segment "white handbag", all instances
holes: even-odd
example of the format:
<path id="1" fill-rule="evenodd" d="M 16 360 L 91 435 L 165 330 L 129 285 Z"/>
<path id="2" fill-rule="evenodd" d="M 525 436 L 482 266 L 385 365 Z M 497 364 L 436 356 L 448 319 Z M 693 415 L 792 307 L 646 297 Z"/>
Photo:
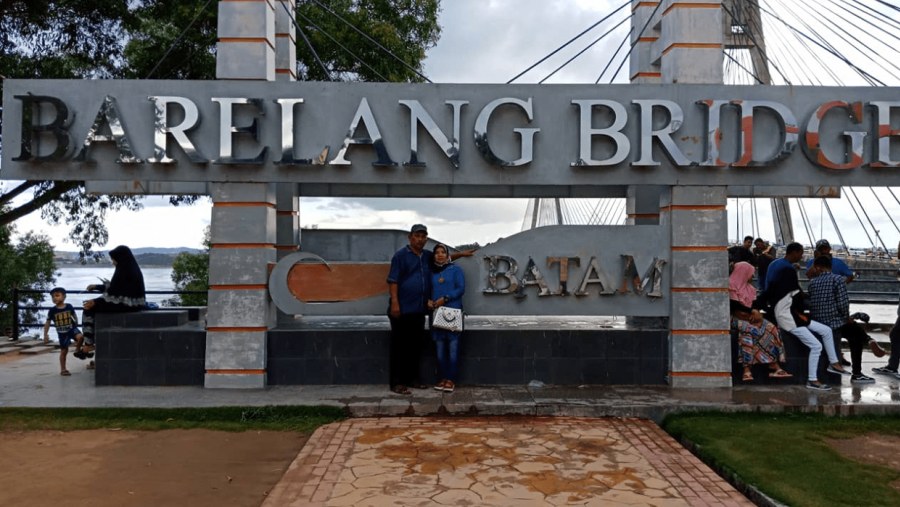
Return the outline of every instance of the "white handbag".
<path id="1" fill-rule="evenodd" d="M 435 310 L 432 317 L 431 327 L 456 332 L 463 332 L 463 314 L 461 309 L 460 309 L 443 306 Z"/>

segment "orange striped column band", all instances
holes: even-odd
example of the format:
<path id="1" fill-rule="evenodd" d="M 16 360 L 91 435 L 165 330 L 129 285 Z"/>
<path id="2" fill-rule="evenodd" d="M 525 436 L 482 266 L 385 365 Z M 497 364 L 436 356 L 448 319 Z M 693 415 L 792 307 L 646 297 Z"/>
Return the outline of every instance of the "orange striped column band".
<path id="1" fill-rule="evenodd" d="M 663 15 L 666 15 L 675 9 L 721 9 L 723 5 L 715 3 L 689 2 L 678 2 L 674 3 L 663 12 Z"/>
<path id="2" fill-rule="evenodd" d="M 275 48 L 273 43 L 266 38 L 262 37 L 252 37 L 242 38 L 228 37 L 218 38 L 218 42 L 229 43 L 264 43 L 274 50 Z"/>

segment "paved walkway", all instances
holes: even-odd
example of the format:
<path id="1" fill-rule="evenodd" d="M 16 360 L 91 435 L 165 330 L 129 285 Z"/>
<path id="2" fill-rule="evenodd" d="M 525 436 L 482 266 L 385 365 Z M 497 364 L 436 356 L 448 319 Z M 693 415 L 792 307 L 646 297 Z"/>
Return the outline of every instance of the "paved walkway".
<path id="1" fill-rule="evenodd" d="M 644 419 L 544 417 L 538 418 L 478 418 L 425 418 L 353 419 L 319 428 L 267 498 L 264 507 L 305 506 L 327 506 L 338 507 L 450 505 L 455 506 L 551 506 L 560 505 L 633 506 L 749 506 L 753 504 L 653 423 Z"/>
<path id="2" fill-rule="evenodd" d="M 900 413 L 900 379 L 876 375 L 877 384 L 853 385 L 847 382 L 829 392 L 810 391 L 801 385 L 742 385 L 727 389 L 674 389 L 664 386 L 515 386 L 463 387 L 448 395 L 427 388 L 407 397 L 393 394 L 384 386 L 287 386 L 256 390 L 215 390 L 192 387 L 95 387 L 84 362 L 69 358 L 70 378 L 58 375 L 57 353 L 44 353 L 0 363 L 0 407 L 193 407 L 216 406 L 314 405 L 343 407 L 355 418 L 319 428 L 271 494 L 265 505 L 379 506 L 390 505 L 750 505 L 747 500 L 656 426 L 669 413 L 698 410 L 785 412 L 804 411 L 846 415 Z M 886 362 L 865 351 L 863 372 Z M 379 417 L 420 415 L 434 417 Z"/>

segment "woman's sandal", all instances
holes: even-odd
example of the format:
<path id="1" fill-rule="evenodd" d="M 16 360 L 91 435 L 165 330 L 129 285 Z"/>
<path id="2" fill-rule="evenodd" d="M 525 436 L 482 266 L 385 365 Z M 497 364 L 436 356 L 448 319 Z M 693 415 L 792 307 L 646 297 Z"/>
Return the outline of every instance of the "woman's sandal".
<path id="1" fill-rule="evenodd" d="M 772 378 L 789 378 L 793 377 L 793 375 L 786 371 L 780 368 L 776 370 L 769 373 L 769 377 Z"/>
<path id="2" fill-rule="evenodd" d="M 71 376 L 71 373 L 67 370 L 62 370 L 60 373 L 61 376 Z"/>
<path id="3" fill-rule="evenodd" d="M 396 385 L 391 388 L 391 391 L 397 394 L 405 395 L 409 395 L 412 393 L 411 392 L 406 386 L 402 385 Z"/>
<path id="4" fill-rule="evenodd" d="M 742 377 L 742 381 L 746 382 L 753 381 L 754 379 L 752 373 L 748 371 L 749 372 L 744 372 L 743 376 Z"/>

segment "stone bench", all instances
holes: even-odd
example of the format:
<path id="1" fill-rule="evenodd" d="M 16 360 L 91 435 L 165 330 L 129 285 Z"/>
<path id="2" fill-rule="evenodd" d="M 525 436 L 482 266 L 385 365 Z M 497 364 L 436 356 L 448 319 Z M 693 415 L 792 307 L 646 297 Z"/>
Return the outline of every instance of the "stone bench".
<path id="1" fill-rule="evenodd" d="M 166 385 L 204 385 L 206 332 L 205 327 L 205 307 L 179 308 L 149 309 L 144 311 L 125 313 L 97 313 L 95 319 L 96 359 L 95 385 L 161 386 Z"/>

